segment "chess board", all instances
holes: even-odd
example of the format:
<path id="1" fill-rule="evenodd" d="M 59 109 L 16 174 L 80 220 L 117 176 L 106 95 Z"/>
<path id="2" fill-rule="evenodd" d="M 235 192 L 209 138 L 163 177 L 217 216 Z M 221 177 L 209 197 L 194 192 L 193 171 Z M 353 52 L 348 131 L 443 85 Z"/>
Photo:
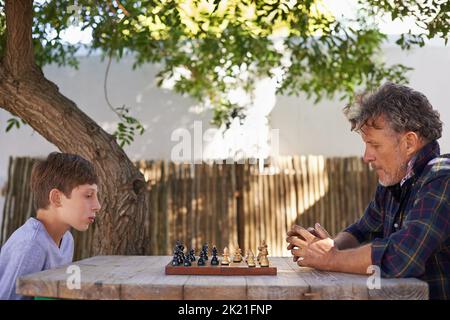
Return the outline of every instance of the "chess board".
<path id="1" fill-rule="evenodd" d="M 220 265 L 214 266 L 209 264 L 207 260 L 207 264 L 203 266 L 197 266 L 196 262 L 194 261 L 191 266 L 172 266 L 170 262 L 166 265 L 165 270 L 166 275 L 212 275 L 233 276 L 242 275 L 246 276 L 257 275 L 277 275 L 277 268 L 269 263 L 269 267 L 259 267 L 261 266 L 248 267 L 245 261 L 238 263 L 231 262 L 230 265 Z"/>

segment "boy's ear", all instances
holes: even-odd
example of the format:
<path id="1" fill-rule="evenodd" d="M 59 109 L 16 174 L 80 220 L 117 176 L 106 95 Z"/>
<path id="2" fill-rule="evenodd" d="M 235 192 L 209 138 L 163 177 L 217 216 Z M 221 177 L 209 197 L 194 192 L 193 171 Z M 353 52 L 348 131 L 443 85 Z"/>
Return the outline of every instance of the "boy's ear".
<path id="1" fill-rule="evenodd" d="M 62 192 L 59 190 L 54 188 L 54 189 L 51 190 L 49 194 L 49 201 L 51 206 L 57 207 L 61 207 L 61 200 Z"/>

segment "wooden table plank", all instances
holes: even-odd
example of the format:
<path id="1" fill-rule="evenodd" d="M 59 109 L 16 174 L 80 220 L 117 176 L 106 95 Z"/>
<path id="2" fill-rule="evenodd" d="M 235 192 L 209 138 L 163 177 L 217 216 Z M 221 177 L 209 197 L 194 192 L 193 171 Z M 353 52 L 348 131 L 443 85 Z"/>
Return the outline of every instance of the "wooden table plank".
<path id="1" fill-rule="evenodd" d="M 179 300 L 183 299 L 183 288 L 189 277 L 189 276 L 180 275 L 174 276 L 166 276 L 165 273 L 164 266 L 168 260 L 168 256 L 161 256 L 157 257 L 151 257 L 154 263 L 146 266 L 146 269 L 135 274 L 125 282 L 121 284 L 121 299 L 128 300 Z"/>
<path id="2" fill-rule="evenodd" d="M 165 275 L 165 267 L 170 260 L 171 256 L 99 256 L 72 263 L 81 269 L 81 290 L 67 288 L 67 280 L 70 275 L 66 273 L 67 266 L 18 278 L 17 292 L 23 295 L 75 299 L 193 299 L 259 300 L 272 299 L 411 299 L 428 299 L 428 284 L 417 279 L 381 279 L 381 288 L 369 290 L 367 286 L 367 276 L 319 271 L 308 268 L 301 268 L 289 258 L 270 257 L 271 263 L 279 269 L 277 276 L 209 276 Z"/>
<path id="3" fill-rule="evenodd" d="M 410 299 L 417 300 L 428 299 L 429 296 L 427 283 L 418 279 L 413 278 L 399 279 L 394 279 L 380 278 L 380 288 L 369 289 L 367 282 L 369 276 L 344 273 L 320 271 L 308 268 L 300 267 L 290 259 L 286 261 L 294 270 L 298 270 L 297 272 L 310 286 L 310 292 L 306 295 L 313 299 L 340 300 L 351 300 L 358 299 L 365 300 L 398 299 L 405 300 Z"/>
<path id="4" fill-rule="evenodd" d="M 62 282 L 66 283 L 67 279 L 67 275 L 65 272 L 66 268 L 58 268 L 60 269 L 47 270 L 37 273 L 24 276 L 17 280 L 16 285 L 16 291 L 22 295 L 28 296 L 32 296 L 49 297 L 54 298 L 59 297 L 59 283 Z M 58 272 L 59 270 L 63 270 L 62 272 Z"/>
<path id="5" fill-rule="evenodd" d="M 184 285 L 183 292 L 184 299 L 189 300 L 247 300 L 247 294 L 246 289 L 247 285 L 245 276 L 201 276 L 191 275 Z M 167 276 L 170 277 L 180 277 L 178 276 Z M 270 276 L 260 276 L 263 277 L 272 277 Z"/>
<path id="6" fill-rule="evenodd" d="M 274 257 L 270 259 L 272 264 L 277 267 L 278 273 L 276 277 L 269 277 L 271 276 L 262 277 L 246 276 L 247 286 L 247 298 L 250 300 L 276 300 L 280 299 L 287 300 L 300 300 L 305 298 L 304 294 L 309 292 L 309 285 L 300 277 L 296 273 L 288 264 L 286 258 Z"/>
<path id="7" fill-rule="evenodd" d="M 414 278 L 409 278 L 401 279 L 401 282 L 397 281 L 399 279 L 392 279 L 382 278 L 380 282 L 380 289 L 375 289 L 369 290 L 369 300 L 382 300 L 386 299 L 393 300 L 425 300 L 429 299 L 429 288 L 427 283 Z"/>
<path id="8" fill-rule="evenodd" d="M 60 296 L 71 299 L 123 299 L 122 288 L 135 277 L 144 273 L 148 273 L 154 270 L 159 270 L 159 265 L 164 257 L 156 257 L 152 258 L 147 256 L 99 256 L 76 262 L 72 264 L 79 266 L 81 271 L 81 290 L 70 290 L 64 283 L 60 283 L 59 292 Z"/>
<path id="9" fill-rule="evenodd" d="M 70 299 L 86 299 L 90 300 L 105 299 L 117 300 L 120 299 L 120 284 L 127 275 L 124 275 L 120 267 L 105 265 L 107 266 L 102 266 L 80 265 L 81 273 L 81 289 L 69 289 L 64 282 L 60 282 L 59 287 L 59 297 Z M 100 268 L 102 273 L 101 278 L 99 277 L 100 273 Z"/>
<path id="10" fill-rule="evenodd" d="M 183 294 L 182 285 L 187 281 L 187 277 L 183 277 L 176 279 L 165 277 L 162 265 L 167 262 L 167 256 L 134 256 L 130 257 L 122 256 L 115 260 L 113 256 L 109 256 L 90 261 L 81 263 L 82 273 L 82 290 L 64 290 L 60 289 L 60 293 L 72 299 L 148 299 L 154 300 L 169 299 L 183 299 Z M 94 261 L 95 268 L 91 272 L 86 267 L 91 267 Z M 97 280 L 102 273 L 101 280 Z"/>

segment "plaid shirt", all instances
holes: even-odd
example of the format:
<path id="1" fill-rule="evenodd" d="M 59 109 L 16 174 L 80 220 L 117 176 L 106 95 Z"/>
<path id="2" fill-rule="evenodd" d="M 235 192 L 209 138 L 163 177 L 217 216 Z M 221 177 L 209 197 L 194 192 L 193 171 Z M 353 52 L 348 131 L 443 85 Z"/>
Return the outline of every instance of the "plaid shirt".
<path id="1" fill-rule="evenodd" d="M 450 299 L 450 227 L 449 223 L 450 211 L 450 155 L 439 156 L 440 151 L 438 141 L 433 141 L 422 148 L 413 159 L 403 183 L 388 187 L 378 186 L 374 198 L 368 206 L 363 216 L 345 230 L 355 236 L 360 243 L 372 242 L 372 263 L 380 267 L 382 277 L 416 277 L 428 282 L 430 299 Z"/>

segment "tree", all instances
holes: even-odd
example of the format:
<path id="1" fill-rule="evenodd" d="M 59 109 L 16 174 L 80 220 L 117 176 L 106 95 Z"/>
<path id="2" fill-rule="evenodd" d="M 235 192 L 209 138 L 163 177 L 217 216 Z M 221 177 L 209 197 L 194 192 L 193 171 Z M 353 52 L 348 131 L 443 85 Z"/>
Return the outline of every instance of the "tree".
<path id="1" fill-rule="evenodd" d="M 410 68 L 402 65 L 387 65 L 379 59 L 380 47 L 387 37 L 379 31 L 376 24 L 376 15 L 388 12 L 396 20 L 414 13 L 427 33 L 417 36 L 402 37 L 398 43 L 404 48 L 423 43 L 419 40 L 438 36 L 448 39 L 448 2 L 436 1 L 422 5 L 412 1 L 384 1 L 358 0 L 363 13 L 355 19 L 337 19 L 316 0 L 297 1 L 293 0 L 163 0 L 55 1 L 9 0 L 0 1 L 0 28 L 0 54 L 3 58 L 0 67 L 0 106 L 28 124 L 62 151 L 80 154 L 93 161 L 100 173 L 103 209 L 101 222 L 96 229 L 94 253 L 136 254 L 144 253 L 150 237 L 143 228 L 143 218 L 148 212 L 144 179 L 117 143 L 129 143 L 136 131 L 142 131 L 139 121 L 130 116 L 125 107 L 111 108 L 121 119 L 114 136 L 106 133 L 71 101 L 59 93 L 58 88 L 44 77 L 39 67 L 51 63 L 77 67 L 78 62 L 75 54 L 81 45 L 64 43 L 60 35 L 75 22 L 84 30 L 91 30 L 93 40 L 88 48 L 102 52 L 103 58 L 120 60 L 127 53 L 135 56 L 135 68 L 144 63 L 162 62 L 162 69 L 158 75 L 160 85 L 172 78 L 176 92 L 188 94 L 214 110 L 213 122 L 218 125 L 229 122 L 235 117 L 245 117 L 245 110 L 229 99 L 228 93 L 238 88 L 251 93 L 255 79 L 282 74 L 277 92 L 287 94 L 305 93 L 316 101 L 340 93 L 342 99 L 350 100 L 355 90 L 375 87 L 385 80 L 407 82 L 405 74 Z M 10 125 L 20 123 L 13 118 Z"/>
<path id="2" fill-rule="evenodd" d="M 446 0 L 420 1 L 405 0 L 401 1 L 377 0 L 359 0 L 359 2 L 365 4 L 365 11 L 368 16 L 379 16 L 385 14 L 390 15 L 391 20 L 402 20 L 405 18 L 414 18 L 416 26 L 422 31 L 418 34 L 414 34 L 410 31 L 406 34 L 401 35 L 397 42 L 403 49 L 408 49 L 414 45 L 425 46 L 425 39 L 430 39 L 438 37 L 444 40 L 447 45 L 450 29 L 450 1 Z"/>
<path id="3" fill-rule="evenodd" d="M 101 218 L 94 234 L 94 254 L 143 254 L 149 241 L 142 222 L 148 208 L 146 184 L 143 176 L 128 158 L 123 150 L 116 142 L 115 137 L 105 132 L 102 128 L 79 109 L 74 103 L 59 92 L 57 86 L 46 79 L 35 61 L 32 37 L 33 6 L 31 0 L 8 0 L 5 7 L 6 19 L 6 41 L 0 68 L 0 106 L 14 115 L 22 119 L 46 139 L 64 152 L 80 154 L 94 163 L 100 178 L 100 197 L 102 205 Z"/>

